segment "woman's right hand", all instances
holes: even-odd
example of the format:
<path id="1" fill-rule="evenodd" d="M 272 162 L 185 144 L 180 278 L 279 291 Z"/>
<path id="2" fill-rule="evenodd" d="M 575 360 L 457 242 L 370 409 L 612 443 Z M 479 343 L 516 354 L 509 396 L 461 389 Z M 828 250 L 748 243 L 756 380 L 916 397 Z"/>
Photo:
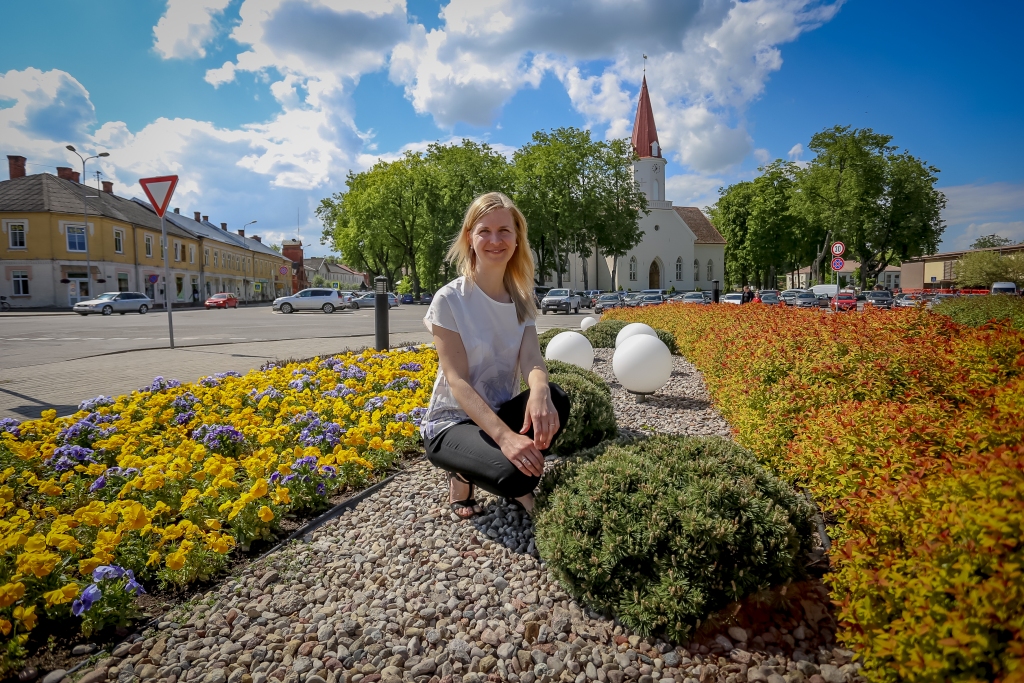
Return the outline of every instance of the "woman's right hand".
<path id="1" fill-rule="evenodd" d="M 522 472 L 528 476 L 540 477 L 543 473 L 544 463 L 544 457 L 535 445 L 534 440 L 526 436 L 508 430 L 504 435 L 499 445 L 503 454 Z"/>

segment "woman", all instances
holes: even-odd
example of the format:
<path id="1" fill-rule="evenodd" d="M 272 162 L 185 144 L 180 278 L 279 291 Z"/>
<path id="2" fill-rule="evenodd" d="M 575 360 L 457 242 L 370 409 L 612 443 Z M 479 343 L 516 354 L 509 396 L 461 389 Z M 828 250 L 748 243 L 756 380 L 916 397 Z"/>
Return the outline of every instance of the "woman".
<path id="1" fill-rule="evenodd" d="M 462 275 L 438 290 L 423 321 L 433 336 L 441 365 L 421 428 L 429 462 L 449 472 L 451 509 L 460 518 L 468 518 L 481 511 L 474 498 L 474 485 L 508 499 L 532 514 L 534 489 L 542 473 L 545 454 L 559 434 L 569 415 L 569 399 L 561 388 L 549 382 L 536 331 L 533 292 L 534 269 L 524 216 L 504 194 L 493 192 L 477 197 L 467 210 L 461 231 L 447 254 Z M 521 376 L 526 378 L 529 389 L 517 395 Z"/>

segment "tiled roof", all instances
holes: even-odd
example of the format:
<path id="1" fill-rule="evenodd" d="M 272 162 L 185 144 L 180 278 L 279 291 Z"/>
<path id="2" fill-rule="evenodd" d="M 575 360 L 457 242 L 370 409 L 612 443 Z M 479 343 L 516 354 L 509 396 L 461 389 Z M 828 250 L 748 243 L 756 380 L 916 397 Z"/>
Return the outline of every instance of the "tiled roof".
<path id="1" fill-rule="evenodd" d="M 261 253 L 284 259 L 280 253 L 254 239 L 242 236 L 222 229 L 209 222 L 197 221 L 184 215 L 167 211 L 166 215 L 168 222 L 205 239 L 211 239 L 218 242 Z M 147 201 L 136 198 L 132 200 L 145 211 L 149 212 L 153 215 L 151 207 Z"/>
<path id="2" fill-rule="evenodd" d="M 631 141 L 632 146 L 637 155 L 642 158 L 652 156 L 652 143 L 657 142 L 658 137 L 645 75 L 642 82 L 641 91 L 635 118 Z M 661 157 L 660 148 L 656 156 Z"/>
<path id="3" fill-rule="evenodd" d="M 42 173 L 0 182 L 0 212 L 50 212 L 77 215 L 83 211 L 82 197 L 83 185 L 46 173 Z M 160 231 L 160 220 L 152 211 L 140 206 L 136 202 L 101 191 L 86 185 L 88 213 Z M 190 232 L 168 224 L 168 233 L 180 237 L 194 237 Z"/>
<path id="4" fill-rule="evenodd" d="M 304 257 L 304 263 L 306 267 L 311 269 L 315 271 L 318 271 L 325 260 L 325 257 Z"/>
<path id="5" fill-rule="evenodd" d="M 725 244 L 726 240 L 717 230 L 699 208 L 695 207 L 673 207 L 677 213 L 683 220 L 697 238 L 694 244 Z"/>

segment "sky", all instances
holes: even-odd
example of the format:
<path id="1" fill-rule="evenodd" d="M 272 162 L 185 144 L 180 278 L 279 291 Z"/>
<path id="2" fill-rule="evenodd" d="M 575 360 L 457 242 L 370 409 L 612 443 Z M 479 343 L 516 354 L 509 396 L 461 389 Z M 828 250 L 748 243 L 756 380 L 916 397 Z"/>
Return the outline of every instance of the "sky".
<path id="1" fill-rule="evenodd" d="M 562 126 L 586 127 L 602 140 L 630 136 L 644 65 L 667 169 L 666 196 L 678 205 L 705 207 L 714 203 L 721 187 L 756 176 L 758 166 L 775 158 L 808 161 L 811 135 L 836 124 L 873 129 L 940 170 L 939 186 L 947 196 L 943 250 L 966 248 L 976 237 L 993 233 L 1024 241 L 1024 132 L 1021 127 L 1024 85 L 1016 34 L 1024 19 L 1021 3 L 857 0 L 361 0 L 38 0 L 4 6 L 5 38 L 0 44 L 0 154 L 27 156 L 29 173 L 55 172 L 56 166 L 82 167 L 65 145 L 110 157 L 87 164 L 90 183 L 98 169 L 121 196 L 143 196 L 138 178 L 173 173 L 181 177 L 171 205 L 235 227 L 257 220 L 246 232 L 274 242 L 299 235 L 311 255 L 328 253 L 315 212 L 320 200 L 345 189 L 345 175 L 426 145 L 472 138 L 510 155 L 536 132 Z"/>

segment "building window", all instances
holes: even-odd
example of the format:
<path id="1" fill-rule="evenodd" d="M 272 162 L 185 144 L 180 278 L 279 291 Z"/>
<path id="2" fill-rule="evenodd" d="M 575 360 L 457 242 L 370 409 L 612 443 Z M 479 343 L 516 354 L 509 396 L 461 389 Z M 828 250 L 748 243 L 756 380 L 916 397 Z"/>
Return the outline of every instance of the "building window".
<path id="1" fill-rule="evenodd" d="M 85 228 L 81 226 L 68 225 L 66 230 L 67 232 L 67 250 L 70 252 L 86 252 L 86 239 Z"/>
<path id="2" fill-rule="evenodd" d="M 214 250 L 213 255 L 214 265 L 215 267 L 219 266 L 219 252 L 215 251 Z"/>
<path id="3" fill-rule="evenodd" d="M 709 282 L 713 280 L 714 276 L 713 271 L 713 263 L 710 258 L 707 263 L 707 279 Z"/>
<path id="4" fill-rule="evenodd" d="M 180 243 L 176 242 L 174 244 L 174 261 L 181 261 L 181 247 Z"/>
<path id="5" fill-rule="evenodd" d="M 635 256 L 630 258 L 629 264 L 629 268 L 628 272 L 630 281 L 637 281 L 637 261 Z"/>
<path id="6" fill-rule="evenodd" d="M 121 254 L 125 253 L 123 251 L 124 231 L 120 229 L 114 229 L 114 247 L 115 253 Z"/>
<path id="7" fill-rule="evenodd" d="M 118 289 L 119 292 L 125 292 L 129 291 L 128 273 L 117 273 Z"/>
<path id="8" fill-rule="evenodd" d="M 11 224 L 9 227 L 9 245 L 10 249 L 26 249 L 26 229 L 24 224 Z"/>
<path id="9" fill-rule="evenodd" d="M 209 262 L 210 250 L 207 248 L 208 249 L 204 249 L 204 258 L 203 265 L 205 266 L 209 266 Z"/>
<path id="10" fill-rule="evenodd" d="M 195 261 L 195 254 L 194 247 L 193 245 L 189 245 L 189 263 L 194 263 Z"/>
<path id="11" fill-rule="evenodd" d="M 682 257 L 678 257 L 676 261 L 675 268 L 675 281 L 683 281 L 683 262 Z"/>
<path id="12" fill-rule="evenodd" d="M 28 271 L 22 270 L 16 270 L 12 272 L 13 286 L 13 294 L 16 296 L 25 296 L 29 295 L 29 284 Z"/>
<path id="13" fill-rule="evenodd" d="M 161 255 L 160 259 L 165 262 L 166 258 L 166 247 L 167 243 L 166 238 L 161 237 L 161 243 L 160 241 L 161 249 Z"/>
<path id="14" fill-rule="evenodd" d="M 696 283 L 700 281 L 699 275 L 700 271 L 700 266 L 699 262 L 696 258 L 694 261 L 694 279 Z"/>
<path id="15" fill-rule="evenodd" d="M 145 249 L 145 253 L 146 257 L 151 258 L 153 255 L 153 245 L 152 236 L 146 235 L 144 238 Z"/>

